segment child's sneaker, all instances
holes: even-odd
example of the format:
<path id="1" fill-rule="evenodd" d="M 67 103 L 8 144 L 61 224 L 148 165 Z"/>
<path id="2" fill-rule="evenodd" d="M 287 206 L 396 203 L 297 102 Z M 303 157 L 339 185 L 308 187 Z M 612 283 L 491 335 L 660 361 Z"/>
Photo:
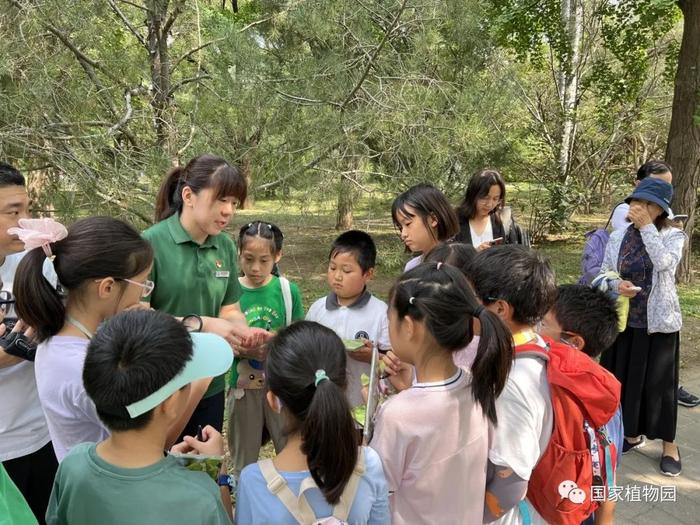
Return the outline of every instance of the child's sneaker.
<path id="1" fill-rule="evenodd" d="M 681 385 L 678 390 L 678 404 L 687 407 L 695 407 L 700 405 L 700 397 L 692 394 L 686 391 Z"/>

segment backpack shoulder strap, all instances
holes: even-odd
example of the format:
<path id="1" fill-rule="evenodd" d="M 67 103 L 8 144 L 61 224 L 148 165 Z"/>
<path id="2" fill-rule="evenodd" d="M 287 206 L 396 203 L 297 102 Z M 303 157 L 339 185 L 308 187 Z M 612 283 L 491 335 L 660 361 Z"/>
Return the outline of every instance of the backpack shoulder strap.
<path id="1" fill-rule="evenodd" d="M 316 518 L 305 497 L 297 498 L 291 490 L 284 479 L 275 468 L 271 459 L 266 459 L 258 462 L 262 474 L 267 484 L 268 490 L 279 499 L 300 525 L 306 525 L 312 523 Z"/>
<path id="2" fill-rule="evenodd" d="M 360 481 L 365 471 L 364 452 L 364 448 L 360 446 L 357 462 L 354 470 L 341 496 L 339 503 L 334 507 L 333 514 L 334 517 L 343 522 L 347 522 L 351 507 L 357 493 Z"/>
<path id="3" fill-rule="evenodd" d="M 285 277 L 281 276 L 279 278 L 285 309 L 285 316 L 286 326 L 289 326 L 292 322 L 292 318 L 293 304 L 291 292 L 290 282 Z"/>

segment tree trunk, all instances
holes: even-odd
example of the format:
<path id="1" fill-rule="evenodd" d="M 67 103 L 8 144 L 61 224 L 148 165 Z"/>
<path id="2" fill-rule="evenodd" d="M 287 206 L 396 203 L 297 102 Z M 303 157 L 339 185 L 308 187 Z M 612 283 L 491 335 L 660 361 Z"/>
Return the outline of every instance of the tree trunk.
<path id="1" fill-rule="evenodd" d="M 170 27 L 168 16 L 169 0 L 150 0 L 148 4 L 147 18 L 149 63 L 151 72 L 152 92 L 151 103 L 154 113 L 154 123 L 156 131 L 156 141 L 168 158 L 176 162 L 171 153 L 171 142 L 170 137 L 172 128 L 170 114 L 171 99 L 170 92 L 171 87 L 170 76 L 170 60 L 167 40 Z M 177 17 L 176 11 L 170 15 Z"/>
<path id="2" fill-rule="evenodd" d="M 672 115 L 666 151 L 666 160 L 673 168 L 674 197 L 672 203 L 672 209 L 679 214 L 683 213 L 689 216 L 685 229 L 690 239 L 679 267 L 678 274 L 681 281 L 686 283 L 692 281 L 691 262 L 691 247 L 697 199 L 697 188 L 700 181 L 700 126 L 698 122 L 698 97 L 700 93 L 700 3 L 696 0 L 679 0 L 678 4 L 684 14 L 684 28 L 675 81 Z"/>
<path id="3" fill-rule="evenodd" d="M 349 180 L 350 175 L 341 175 L 338 187 L 338 201 L 336 225 L 336 230 L 347 230 L 353 227 L 354 220 L 353 215 L 353 208 L 355 197 L 355 188 L 351 180 Z"/>

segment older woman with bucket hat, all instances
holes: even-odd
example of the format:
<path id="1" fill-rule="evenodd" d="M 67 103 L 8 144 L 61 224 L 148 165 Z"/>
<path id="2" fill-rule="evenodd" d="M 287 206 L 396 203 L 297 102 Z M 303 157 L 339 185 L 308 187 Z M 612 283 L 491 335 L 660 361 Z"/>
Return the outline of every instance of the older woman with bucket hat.
<path id="1" fill-rule="evenodd" d="M 612 234 L 607 245 L 601 272 L 614 272 L 620 277 L 607 281 L 607 286 L 619 294 L 630 298 L 627 319 L 621 323 L 621 331 L 614 345 L 602 354 L 601 364 L 614 374 L 623 386 L 621 400 L 625 434 L 624 453 L 643 446 L 646 439 L 663 439 L 663 449 L 660 468 L 664 475 L 677 476 L 681 471 L 680 453 L 674 442 L 676 432 L 679 371 L 679 333 L 682 321 L 675 281 L 676 268 L 681 258 L 686 236 L 682 230 L 673 227 L 668 218 L 673 189 L 670 183 L 654 178 L 646 178 L 640 182 L 631 195 L 624 201 L 631 205 L 627 216 L 629 226 Z"/>

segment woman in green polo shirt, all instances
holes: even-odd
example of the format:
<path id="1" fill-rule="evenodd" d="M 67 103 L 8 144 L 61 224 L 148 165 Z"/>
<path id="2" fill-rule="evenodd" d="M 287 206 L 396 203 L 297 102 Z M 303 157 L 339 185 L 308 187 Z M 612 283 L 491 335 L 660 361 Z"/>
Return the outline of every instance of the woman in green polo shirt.
<path id="1" fill-rule="evenodd" d="M 150 305 L 155 309 L 184 318 L 197 329 L 216 333 L 226 338 L 239 356 L 264 357 L 264 349 L 261 345 L 269 335 L 262 329 L 249 328 L 239 306 L 240 288 L 236 261 L 237 251 L 234 241 L 224 232 L 239 205 L 245 200 L 247 192 L 246 181 L 239 169 L 217 156 L 206 154 L 192 159 L 186 166 L 174 168 L 166 177 L 159 191 L 156 206 L 156 224 L 142 233 L 152 244 L 155 255 L 151 279 L 156 285 L 150 297 Z M 184 417 L 189 418 L 182 435 L 195 435 L 199 426 L 211 425 L 221 432 L 223 426 L 225 377 L 221 376 L 213 379 L 198 405 L 194 406 L 198 392 L 192 392 L 192 402 Z"/>

